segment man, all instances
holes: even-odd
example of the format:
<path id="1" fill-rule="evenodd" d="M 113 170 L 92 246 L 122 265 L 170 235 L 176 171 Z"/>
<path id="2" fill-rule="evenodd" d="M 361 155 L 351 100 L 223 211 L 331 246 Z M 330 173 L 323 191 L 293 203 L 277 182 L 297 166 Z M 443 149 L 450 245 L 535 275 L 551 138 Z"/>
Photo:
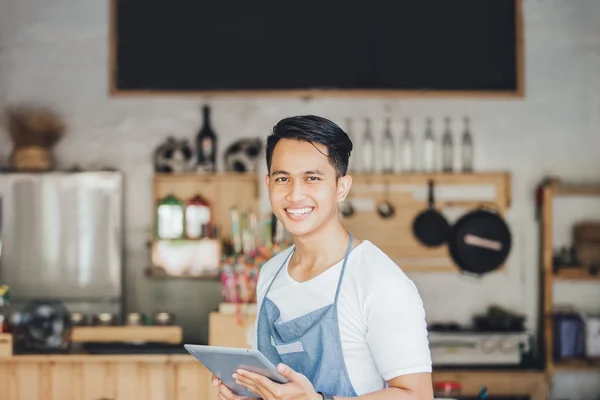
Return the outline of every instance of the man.
<path id="1" fill-rule="evenodd" d="M 397 265 L 372 243 L 352 237 L 344 228 L 338 215 L 338 203 L 346 198 L 353 180 L 346 172 L 352 144 L 347 134 L 333 122 L 317 116 L 300 116 L 281 120 L 274 128 L 266 143 L 266 157 L 268 172 L 266 179 L 272 209 L 278 219 L 293 236 L 294 246 L 276 255 L 262 267 L 258 284 L 258 312 L 256 328 L 255 347 L 267 357 L 290 382 L 285 384 L 278 384 L 263 376 L 247 371 L 237 371 L 233 376 L 240 384 L 264 399 L 301 399 L 314 400 L 358 397 L 367 400 L 406 399 L 432 399 L 431 363 L 423 305 L 415 286 Z M 219 399 L 232 400 L 239 398 L 213 375 L 213 384 L 219 387 Z"/>

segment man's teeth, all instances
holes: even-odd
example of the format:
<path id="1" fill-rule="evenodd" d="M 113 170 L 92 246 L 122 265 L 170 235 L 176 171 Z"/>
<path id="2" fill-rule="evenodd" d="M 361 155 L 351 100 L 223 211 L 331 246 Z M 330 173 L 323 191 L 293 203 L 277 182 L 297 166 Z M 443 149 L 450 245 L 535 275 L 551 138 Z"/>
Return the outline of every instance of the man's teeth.
<path id="1" fill-rule="evenodd" d="M 287 212 L 295 216 L 306 214 L 312 211 L 312 208 L 302 208 L 300 209 L 287 209 Z"/>

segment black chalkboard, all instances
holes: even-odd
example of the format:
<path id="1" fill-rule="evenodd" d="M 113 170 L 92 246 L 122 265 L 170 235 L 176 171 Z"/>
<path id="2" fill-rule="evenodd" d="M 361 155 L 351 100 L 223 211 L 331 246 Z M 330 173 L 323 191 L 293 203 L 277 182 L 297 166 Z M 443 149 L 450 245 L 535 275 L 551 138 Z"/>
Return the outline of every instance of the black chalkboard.
<path id="1" fill-rule="evenodd" d="M 522 89 L 520 0 L 346 0 L 342 1 L 310 0 L 295 2 L 268 0 L 112 0 L 113 60 L 112 86 L 114 91 L 218 92 L 223 91 L 292 91 L 318 89 L 344 91 L 413 91 L 442 92 L 520 93 Z"/>

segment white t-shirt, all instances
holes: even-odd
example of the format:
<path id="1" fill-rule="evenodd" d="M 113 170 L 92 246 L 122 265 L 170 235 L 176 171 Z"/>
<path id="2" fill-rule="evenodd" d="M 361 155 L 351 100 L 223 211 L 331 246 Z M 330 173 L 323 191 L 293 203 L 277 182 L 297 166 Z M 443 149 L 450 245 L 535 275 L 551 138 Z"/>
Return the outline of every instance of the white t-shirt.
<path id="1" fill-rule="evenodd" d="M 363 241 L 349 255 L 338 301 L 338 320 L 344 358 L 351 382 L 358 395 L 384 389 L 385 381 L 401 375 L 423 372 L 431 372 L 431 359 L 423 304 L 415 285 L 389 257 L 369 241 Z M 268 298 L 275 303 L 280 310 L 283 323 L 333 303 L 343 262 L 340 262 L 311 280 L 301 283 L 290 276 L 286 265 L 278 275 L 268 294 Z M 265 293 L 276 272 L 293 249 L 289 248 L 277 255 L 262 267 L 258 283 L 258 304 L 259 310 Z M 254 332 L 254 349 L 257 345 L 255 325 Z"/>

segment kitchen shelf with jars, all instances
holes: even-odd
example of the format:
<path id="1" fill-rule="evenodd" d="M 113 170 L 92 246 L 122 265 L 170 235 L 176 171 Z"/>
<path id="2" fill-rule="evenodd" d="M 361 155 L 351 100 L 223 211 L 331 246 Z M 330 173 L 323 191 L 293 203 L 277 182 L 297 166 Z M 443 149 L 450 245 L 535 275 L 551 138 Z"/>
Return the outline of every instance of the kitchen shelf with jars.
<path id="1" fill-rule="evenodd" d="M 541 273 L 543 293 L 542 303 L 544 352 L 546 361 L 546 369 L 549 374 L 568 371 L 600 371 L 600 310 L 596 313 L 583 312 L 575 306 L 558 306 L 555 301 L 555 285 L 567 283 L 573 285 L 585 283 L 600 284 L 600 213 L 593 218 L 579 219 L 572 224 L 571 233 L 572 246 L 559 246 L 556 242 L 557 233 L 556 212 L 566 199 L 572 200 L 593 199 L 600 201 L 600 182 L 575 184 L 564 182 L 555 178 L 547 178 L 537 189 L 536 194 L 537 204 L 541 221 L 540 227 L 541 239 Z"/>
<path id="2" fill-rule="evenodd" d="M 151 265 L 147 274 L 156 278 L 176 278 L 221 279 L 222 274 L 231 265 L 259 265 L 261 259 L 276 251 L 281 244 L 271 245 L 262 240 L 264 227 L 271 222 L 271 216 L 259 217 L 258 212 L 259 193 L 258 164 L 262 151 L 262 140 L 255 138 L 243 138 L 234 142 L 218 157 L 218 137 L 211 121 L 211 108 L 207 105 L 202 105 L 202 123 L 193 146 L 187 140 L 170 137 L 156 149 L 154 154 L 153 201 L 153 231 L 151 243 Z M 223 163 L 221 168 L 224 172 L 216 171 L 219 158 Z"/>
<path id="3" fill-rule="evenodd" d="M 457 136 L 450 116 L 436 123 L 441 133 L 436 133 L 436 126 L 434 118 L 428 117 L 423 121 L 423 133 L 418 140 L 414 134 L 411 119 L 405 118 L 401 126 L 396 127 L 390 117 L 380 122 L 381 132 L 377 136 L 371 119 L 345 120 L 345 128 L 356 147 L 348 166 L 354 181 L 349 195 L 341 207 L 342 220 L 346 229 L 377 245 L 406 271 L 415 272 L 456 272 L 464 269 L 451 253 L 450 244 L 454 219 L 458 221 L 472 212 L 480 210 L 479 216 L 487 218 L 503 217 L 510 206 L 511 198 L 510 173 L 501 171 L 476 172 L 474 168 L 473 139 L 470 120 L 465 117 L 460 124 L 461 131 Z M 448 233 L 434 243 L 422 240 L 416 232 L 417 218 L 427 210 L 431 214 L 436 211 L 443 226 L 431 226 L 424 229 Z M 486 246 L 498 247 L 497 241 L 478 240 Z M 510 248 L 509 244 L 497 253 L 505 258 Z"/>

